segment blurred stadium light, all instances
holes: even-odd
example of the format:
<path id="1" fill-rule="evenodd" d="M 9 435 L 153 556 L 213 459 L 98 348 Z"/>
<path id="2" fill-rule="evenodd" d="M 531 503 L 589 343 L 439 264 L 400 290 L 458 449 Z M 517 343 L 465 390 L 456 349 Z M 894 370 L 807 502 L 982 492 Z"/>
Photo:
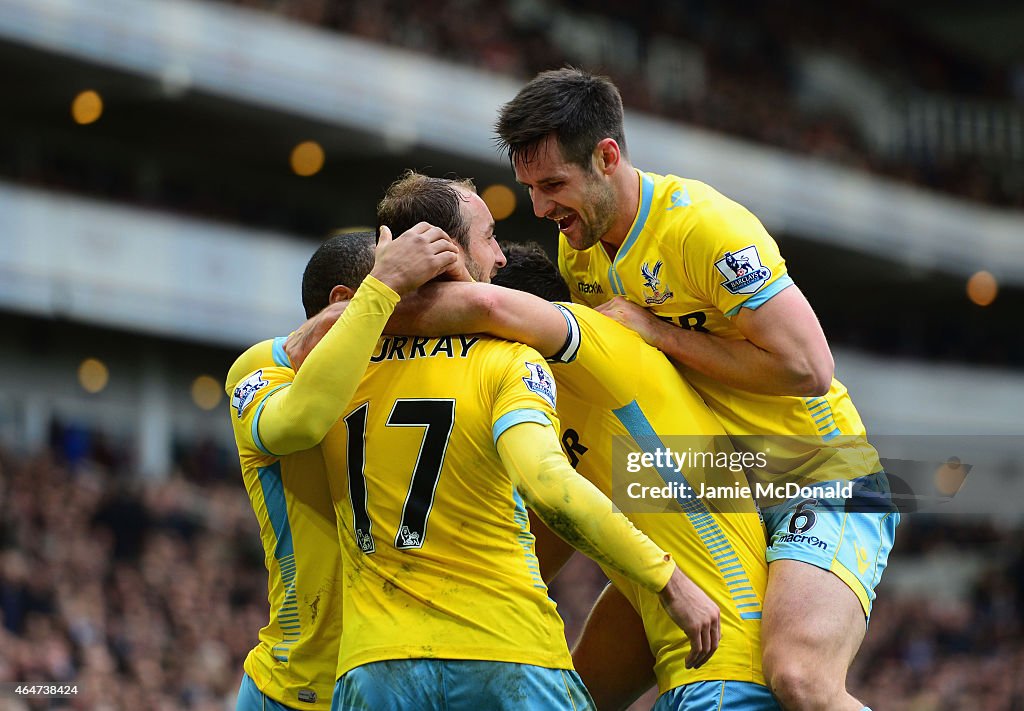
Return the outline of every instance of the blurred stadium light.
<path id="1" fill-rule="evenodd" d="M 198 90 L 383 136 L 388 144 L 420 142 L 425 146 L 494 163 L 502 160 L 493 149 L 491 129 L 497 107 L 512 97 L 519 85 L 512 79 L 292 23 L 246 9 L 188 0 L 0 0 L 0 35 L 8 40 L 161 79 L 171 72 L 186 72 Z M 876 255 L 911 266 L 964 275 L 986 268 L 1003 282 L 1024 285 L 1024 216 L 934 194 L 896 182 L 631 112 L 626 122 L 633 162 L 655 172 L 670 172 L 681 167 L 748 205 L 770 228 Z"/>

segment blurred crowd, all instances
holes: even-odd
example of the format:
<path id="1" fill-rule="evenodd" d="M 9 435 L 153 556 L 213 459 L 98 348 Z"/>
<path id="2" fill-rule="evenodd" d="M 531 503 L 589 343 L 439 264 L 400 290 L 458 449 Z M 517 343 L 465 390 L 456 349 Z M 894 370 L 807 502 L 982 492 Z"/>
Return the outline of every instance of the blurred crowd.
<path id="1" fill-rule="evenodd" d="M 61 439 L 49 450 L 27 458 L 0 453 L 0 506 L 4 511 L 0 533 L 0 681 L 75 683 L 80 693 L 65 700 L 31 703 L 0 697 L 0 709 L 69 708 L 102 711 L 149 709 L 159 711 L 185 708 L 222 711 L 237 691 L 242 659 L 254 643 L 256 633 L 267 621 L 266 576 L 256 523 L 240 481 L 223 480 L 201 486 L 186 479 L 181 470 L 159 483 L 144 484 L 125 466 L 109 466 L 87 454 L 67 452 Z"/>
<path id="2" fill-rule="evenodd" d="M 0 697 L 0 709 L 72 708 L 81 709 L 221 710 L 232 708 L 244 658 L 267 618 L 266 577 L 258 530 L 236 466 L 197 471 L 197 462 L 210 466 L 216 459 L 184 447 L 182 464 L 166 480 L 145 482 L 134 475 L 128 457 L 110 457 L 111 448 L 94 438 L 87 447 L 66 428 L 54 428 L 52 447 L 31 457 L 0 451 L 0 630 L 0 683 L 21 681 L 77 683 L 79 695 L 43 703 Z M 890 711 L 1022 711 L 1024 703 L 1024 563 L 1023 530 L 1009 536 L 986 524 L 965 525 L 910 517 L 901 527 L 894 561 L 926 550 L 939 536 L 984 553 L 993 561 L 965 599 L 954 602 L 900 597 L 882 588 L 863 649 L 854 665 L 850 688 L 875 708 Z M 577 637 L 589 607 L 606 581 L 594 565 L 577 556 L 552 587 L 571 642 Z"/>
<path id="3" fill-rule="evenodd" d="M 865 641 L 851 671 L 851 685 L 869 707 L 891 711 L 1021 711 L 1024 707 L 1024 623 L 1024 530 L 1005 531 L 979 520 L 951 523 L 946 517 L 906 516 L 897 533 L 896 554 L 907 560 L 938 551 L 972 553 L 988 560 L 961 600 L 938 590 L 934 596 L 891 595 L 883 580 Z M 956 586 L 958 571 L 948 570 L 949 585 Z M 889 564 L 899 566 L 898 557 Z"/>
<path id="4" fill-rule="evenodd" d="M 899 113 L 908 98 L 948 97 L 952 101 L 987 101 L 996 106 L 1018 107 L 1024 102 L 1024 67 L 993 67 L 941 46 L 891 10 L 880 10 L 862 2 L 813 3 L 790 0 L 781 4 L 748 1 L 646 0 L 611 4 L 597 0 L 422 0 L 415 3 L 387 0 L 372 3 L 330 0 L 230 0 L 241 5 L 527 80 L 539 71 L 572 64 L 610 75 L 621 89 L 626 106 L 739 137 L 822 158 L 972 199 L 1007 206 L 1024 207 L 1024 174 L 1007 163 L 1005 151 L 957 151 L 943 156 L 940 145 L 914 151 L 915 138 L 906 135 L 899 150 L 879 146 L 857 118 L 870 109 L 851 94 L 865 77 Z M 801 61 L 808 56 L 837 60 L 829 65 L 853 68 L 849 88 L 832 72 L 824 94 L 850 92 L 850 97 L 822 97 Z M 908 131 L 901 122 L 896 131 Z"/>

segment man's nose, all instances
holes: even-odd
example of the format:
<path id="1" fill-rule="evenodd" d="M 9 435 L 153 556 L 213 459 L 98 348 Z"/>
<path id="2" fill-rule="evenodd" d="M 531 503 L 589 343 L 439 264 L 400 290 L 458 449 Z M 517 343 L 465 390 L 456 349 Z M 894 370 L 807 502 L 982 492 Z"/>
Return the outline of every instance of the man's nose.
<path id="1" fill-rule="evenodd" d="M 554 207 L 553 201 L 547 199 L 536 190 L 531 194 L 531 198 L 535 215 L 539 218 L 545 218 L 549 214 L 550 214 Z"/>

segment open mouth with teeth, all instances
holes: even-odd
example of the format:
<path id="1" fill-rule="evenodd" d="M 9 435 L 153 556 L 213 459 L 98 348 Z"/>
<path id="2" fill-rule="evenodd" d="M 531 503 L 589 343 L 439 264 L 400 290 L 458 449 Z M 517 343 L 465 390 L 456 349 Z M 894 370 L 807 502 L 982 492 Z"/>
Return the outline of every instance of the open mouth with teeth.
<path id="1" fill-rule="evenodd" d="M 564 233 L 575 224 L 578 218 L 576 214 L 570 212 L 569 214 L 553 219 L 558 225 L 560 231 Z"/>

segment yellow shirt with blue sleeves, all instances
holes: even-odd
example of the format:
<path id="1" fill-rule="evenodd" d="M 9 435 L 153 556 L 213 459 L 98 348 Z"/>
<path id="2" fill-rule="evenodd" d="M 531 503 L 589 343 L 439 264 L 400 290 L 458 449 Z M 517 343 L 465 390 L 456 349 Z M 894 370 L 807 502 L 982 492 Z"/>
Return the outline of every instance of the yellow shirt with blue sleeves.
<path id="1" fill-rule="evenodd" d="M 637 216 L 615 256 L 610 258 L 600 242 L 587 250 L 573 250 L 561 234 L 559 241 L 559 270 L 568 283 L 574 301 L 595 307 L 618 294 L 683 328 L 710 333 L 726 339 L 744 338 L 731 320 L 743 308 L 756 309 L 793 283 L 776 243 L 752 212 L 697 180 L 638 172 L 640 202 Z M 680 369 L 732 436 L 768 436 L 778 452 L 786 451 L 785 461 L 775 473 L 792 481 L 802 477 L 819 481 L 856 478 L 881 470 L 876 451 L 866 442 L 864 426 L 844 386 L 834 378 L 827 394 L 819 397 L 765 395 L 739 390 L 690 369 Z M 763 447 L 765 440 L 745 438 L 735 441 L 737 447 L 753 451 Z"/>
<path id="2" fill-rule="evenodd" d="M 687 669 L 684 662 L 691 646 L 685 635 L 669 618 L 654 595 L 605 570 L 641 615 L 655 661 L 655 672 L 661 693 L 681 685 L 710 680 L 733 680 L 764 684 L 760 650 L 761 606 L 767 581 L 764 528 L 752 499 L 670 501 L 660 510 L 644 513 L 626 508 L 630 482 L 654 485 L 684 478 L 691 487 L 733 485 L 736 479 L 745 483 L 742 472 L 733 475 L 724 470 L 698 470 L 688 467 L 680 473 L 666 469 L 628 475 L 612 457 L 615 439 L 638 451 L 681 446 L 673 436 L 685 436 L 684 446 L 714 450 L 728 438 L 720 422 L 661 352 L 647 344 L 634 332 L 587 307 L 574 304 L 557 304 L 570 326 L 567 347 L 552 360 L 552 370 L 559 388 L 558 412 L 562 425 L 562 442 L 575 468 L 608 496 L 613 497 L 636 526 L 673 555 L 681 569 L 716 602 L 721 612 L 721 643 L 714 656 L 699 669 Z"/>
<path id="3" fill-rule="evenodd" d="M 269 622 L 259 633 L 259 641 L 244 660 L 244 670 L 264 695 L 287 706 L 325 711 L 330 708 L 341 629 L 342 562 L 324 458 L 315 436 L 309 441 L 294 440 L 271 416 L 261 425 L 260 418 L 285 395 L 294 396 L 288 406 L 299 409 L 310 401 L 320 421 L 335 419 L 357 386 L 364 364 L 399 296 L 372 277 L 368 277 L 338 324 L 302 366 L 306 382 L 292 388 L 296 375 L 284 350 L 284 338 L 268 340 L 251 347 L 236 360 L 228 374 L 225 387 L 230 399 L 230 412 L 244 483 L 259 525 L 268 573 Z M 319 390 L 317 383 L 326 368 L 330 387 Z M 331 391 L 345 398 L 340 404 L 328 402 Z M 288 418 L 287 408 L 273 415 L 280 421 Z M 352 362 L 352 368 L 337 367 L 339 362 Z"/>
<path id="4" fill-rule="evenodd" d="M 435 658 L 500 661 L 571 670 L 562 622 L 541 578 L 525 506 L 545 479 L 542 475 L 521 486 L 506 469 L 496 447 L 512 442 L 524 461 L 541 460 L 541 451 L 530 452 L 531 441 L 513 437 L 533 426 L 553 426 L 551 449 L 570 476 L 584 486 L 591 486 L 571 471 L 557 447 L 554 382 L 540 354 L 525 346 L 487 337 L 462 335 L 437 338 L 391 336 L 382 338 L 347 413 L 323 441 L 344 563 L 344 625 L 336 675 L 361 665 L 382 660 Z M 674 567 L 660 550 L 622 521 L 604 538 L 627 551 L 630 564 L 655 590 L 664 585 Z M 579 509 L 592 508 L 594 521 L 611 515 L 599 503 L 586 503 L 586 494 L 566 480 L 565 497 Z M 549 504 L 558 497 L 536 495 Z M 557 514 L 560 500 L 549 509 Z"/>

